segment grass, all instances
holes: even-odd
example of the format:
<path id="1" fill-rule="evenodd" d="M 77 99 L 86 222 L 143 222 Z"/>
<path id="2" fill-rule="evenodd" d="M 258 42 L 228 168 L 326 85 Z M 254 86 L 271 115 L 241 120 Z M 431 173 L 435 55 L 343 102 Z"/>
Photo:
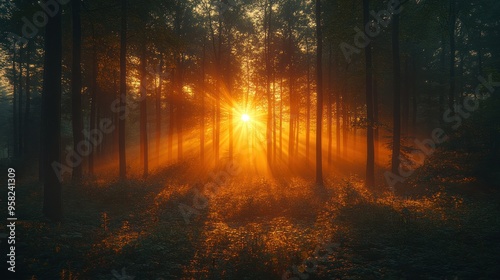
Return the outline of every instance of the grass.
<path id="1" fill-rule="evenodd" d="M 397 197 L 389 193 L 374 195 L 364 189 L 360 180 L 353 178 L 342 181 L 330 179 L 327 184 L 327 195 L 319 198 L 313 191 L 312 182 L 298 177 L 290 177 L 280 181 L 243 175 L 226 180 L 217 194 L 208 198 L 208 205 L 190 218 L 190 223 L 186 224 L 178 208 L 179 204 L 193 205 L 194 187 L 203 192 L 202 185 L 207 179 L 176 175 L 185 173 L 190 165 L 176 165 L 154 175 L 147 180 L 134 179 L 127 182 L 104 182 L 88 181 L 79 186 L 65 185 L 64 193 L 66 217 L 63 223 L 55 224 L 46 222 L 40 215 L 41 187 L 35 183 L 26 182 L 18 187 L 19 215 L 19 256 L 22 279 L 59 279 L 63 280 L 90 279 L 127 279 L 124 275 L 134 276 L 138 279 L 295 279 L 363 279 L 500 279 L 500 230 L 498 192 L 469 195 L 466 189 L 475 184 L 473 180 L 456 181 L 448 185 L 446 178 L 455 178 L 458 174 L 448 174 L 444 180 L 433 175 L 431 169 L 420 170 L 407 184 L 415 191 L 411 197 Z"/>

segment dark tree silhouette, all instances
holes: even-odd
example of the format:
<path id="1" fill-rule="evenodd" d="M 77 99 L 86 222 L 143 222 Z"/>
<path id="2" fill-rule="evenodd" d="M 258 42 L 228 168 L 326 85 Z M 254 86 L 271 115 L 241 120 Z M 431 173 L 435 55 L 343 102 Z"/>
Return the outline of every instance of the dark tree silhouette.
<path id="1" fill-rule="evenodd" d="M 373 129 L 374 125 L 373 84 L 373 76 L 372 72 L 373 70 L 372 59 L 372 55 L 371 44 L 369 43 L 365 48 L 365 93 L 367 112 L 367 137 L 366 141 L 367 147 L 367 152 L 366 156 L 367 160 L 366 165 L 366 175 L 365 186 L 368 188 L 374 188 L 375 183 L 374 166 L 374 133 Z M 369 17 L 369 0 L 363 0 L 363 26 L 367 26 L 370 20 Z"/>
<path id="2" fill-rule="evenodd" d="M 456 0 L 450 0 L 449 17 L 449 38 L 450 46 L 449 77 L 449 88 L 448 105 L 449 109 L 454 110 L 455 86 L 456 88 L 455 73 L 456 46 L 455 39 L 456 17 Z"/>
<path id="3" fill-rule="evenodd" d="M 399 25 L 399 14 L 394 14 L 393 17 L 392 43 L 393 67 L 393 128 L 391 170 L 393 174 L 399 174 L 398 170 L 400 165 L 401 133 L 401 79 L 400 60 Z"/>
<path id="4" fill-rule="evenodd" d="M 52 220 L 60 220 L 63 214 L 62 209 L 62 205 L 61 184 L 59 171 L 53 168 L 54 164 L 60 161 L 61 135 L 61 82 L 62 68 L 61 64 L 62 58 L 62 40 L 61 11 L 58 11 L 55 16 L 49 18 L 46 26 L 45 41 L 45 55 L 43 81 L 42 103 L 43 119 L 44 123 L 43 128 L 44 164 L 44 187 L 43 214 L 48 218 Z"/>
<path id="5" fill-rule="evenodd" d="M 323 97 L 323 83 L 322 58 L 323 40 L 322 36 L 321 15 L 321 0 L 316 0 L 316 25 L 317 47 L 317 63 L 316 67 L 317 73 L 317 112 L 316 135 L 316 185 L 322 187 L 323 185 L 322 157 L 322 139 Z"/>
<path id="6" fill-rule="evenodd" d="M 121 21 L 120 44 L 120 108 L 124 108 L 126 104 L 127 93 L 126 74 L 127 32 L 127 0 L 121 0 Z M 119 116 L 119 169 L 119 173 L 121 180 L 126 179 L 126 158 L 125 135 L 125 116 Z M 120 114 L 124 114 L 123 110 Z"/>
<path id="7" fill-rule="evenodd" d="M 146 65 L 147 61 L 146 54 L 146 44 L 147 43 L 143 42 L 141 47 L 140 62 L 140 117 L 140 136 L 141 154 L 141 158 L 143 165 L 143 176 L 145 179 L 148 175 L 148 147 L 147 116 L 147 104 L 146 71 Z"/>
<path id="8" fill-rule="evenodd" d="M 83 127 L 82 112 L 82 105 L 81 90 L 82 86 L 81 67 L 81 15 L 80 17 L 81 4 L 81 0 L 72 0 L 72 21 L 73 19 L 72 32 L 73 45 L 72 48 L 72 79 L 71 91 L 72 93 L 72 119 L 73 141 L 73 148 L 75 152 L 78 151 L 78 145 L 83 139 L 83 135 L 82 131 Z M 82 164 L 78 164 L 73 167 L 72 179 L 76 181 L 80 180 L 82 176 Z"/>

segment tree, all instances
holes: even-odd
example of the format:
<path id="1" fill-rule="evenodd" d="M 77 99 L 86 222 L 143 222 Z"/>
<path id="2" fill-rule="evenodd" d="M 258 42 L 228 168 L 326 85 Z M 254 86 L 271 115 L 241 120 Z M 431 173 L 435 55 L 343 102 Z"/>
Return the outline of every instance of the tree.
<path id="1" fill-rule="evenodd" d="M 62 50 L 62 38 L 61 11 L 59 10 L 54 17 L 49 17 L 46 27 L 45 40 L 45 53 L 42 100 L 43 119 L 44 123 L 43 128 L 43 145 L 45 149 L 44 156 L 44 185 L 43 214 L 48 218 L 52 220 L 58 220 L 62 219 L 62 197 L 60 175 L 60 171 L 53 167 L 60 161 L 61 135 L 61 104 Z"/>
<path id="2" fill-rule="evenodd" d="M 146 65 L 147 61 L 146 54 L 146 43 L 144 40 L 141 47 L 140 62 L 140 124 L 140 134 L 141 156 L 143 164 L 143 176 L 145 179 L 148 175 L 148 151 L 147 122 L 147 92 L 146 69 Z"/>
<path id="3" fill-rule="evenodd" d="M 127 32 L 127 0 L 121 0 L 121 21 L 120 44 L 120 107 L 123 108 L 126 106 L 126 92 L 127 88 L 126 79 L 126 74 Z M 119 173 L 121 180 L 126 179 L 126 160 L 125 137 L 125 116 L 121 115 L 119 119 Z"/>
<path id="4" fill-rule="evenodd" d="M 17 112 L 18 108 L 18 96 L 17 98 L 18 92 L 17 84 L 15 81 L 15 77 L 17 72 L 16 67 L 16 62 L 17 53 L 14 49 L 12 61 L 13 89 L 13 99 L 12 103 L 13 107 L 12 113 L 13 113 L 12 117 L 13 123 L 12 140 L 13 154 L 14 156 L 18 156 L 19 149 L 18 146 L 18 132 L 19 128 L 18 123 L 18 116 Z"/>
<path id="5" fill-rule="evenodd" d="M 372 62 L 372 55 L 371 44 L 369 43 L 365 48 L 365 88 L 367 123 L 367 139 L 366 141 L 367 147 L 366 175 L 365 186 L 367 188 L 373 188 L 375 183 L 374 170 L 374 133 L 373 129 L 374 125 L 373 85 Z M 363 26 L 367 26 L 370 24 L 369 13 L 369 0 L 363 0 Z"/>
<path id="6" fill-rule="evenodd" d="M 449 88 L 448 106 L 453 112 L 454 108 L 455 86 L 456 81 L 455 80 L 455 61 L 456 57 L 455 53 L 456 49 L 455 45 L 455 39 L 456 17 L 456 0 L 450 0 L 450 7 L 449 14 L 450 18 L 449 27 L 450 52 L 449 71 L 450 71 L 449 82 L 450 85 Z"/>
<path id="7" fill-rule="evenodd" d="M 23 126 L 24 124 L 23 117 L 23 66 L 22 62 L 23 58 L 23 52 L 25 47 L 21 47 L 19 50 L 19 63 L 18 90 L 18 106 L 17 110 L 18 116 L 17 115 L 18 127 L 17 133 L 18 141 L 17 145 L 18 149 L 18 155 L 21 156 L 23 155 L 23 141 L 24 143 L 23 134 Z"/>
<path id="8" fill-rule="evenodd" d="M 271 48 L 272 34 L 272 11 L 273 1 L 266 1 L 265 14 L 266 27 L 265 43 L 266 83 L 267 114 L 266 127 L 267 158 L 267 162 L 270 167 L 272 166 L 272 131 L 273 109 L 273 101 L 271 95 L 271 82 L 272 74 L 273 70 L 271 65 L 272 61 L 272 52 Z"/>
<path id="9" fill-rule="evenodd" d="M 399 33 L 399 14 L 394 14 L 393 17 L 392 38 L 393 72 L 393 128 L 391 170 L 393 174 L 399 174 L 398 170 L 400 166 L 401 130 L 401 81 L 400 58 Z"/>
<path id="10" fill-rule="evenodd" d="M 96 112 L 97 108 L 98 74 L 98 67 L 97 44 L 95 34 L 95 29 L 92 23 L 92 39 L 93 43 L 92 50 L 91 63 L 91 67 L 92 75 L 91 73 L 90 92 L 90 103 L 91 101 L 90 107 L 89 126 L 91 131 L 95 131 L 93 130 L 96 129 Z M 89 175 L 94 175 L 94 159 L 96 152 L 96 147 L 94 147 L 90 153 L 88 159 L 88 169 Z"/>
<path id="11" fill-rule="evenodd" d="M 71 87 L 72 97 L 72 119 L 73 141 L 73 148 L 75 152 L 78 151 L 78 145 L 83 141 L 83 135 L 82 130 L 83 128 L 81 90 L 82 86 L 81 67 L 81 17 L 80 19 L 81 0 L 72 0 L 72 16 L 73 22 L 72 29 L 73 31 L 72 36 L 73 40 L 72 53 L 72 83 Z M 73 167 L 72 180 L 76 181 L 80 180 L 82 175 L 82 164 L 78 164 Z"/>
<path id="12" fill-rule="evenodd" d="M 306 159 L 309 163 L 310 143 L 310 121 L 311 97 L 310 74 L 311 66 L 310 68 L 309 49 L 309 43 L 307 35 L 305 38 L 306 50 L 306 72 L 307 77 L 306 102 L 306 137 L 305 141 L 306 141 L 305 145 L 306 151 Z"/>
<path id="13" fill-rule="evenodd" d="M 323 97 L 323 83 L 322 60 L 322 50 L 323 44 L 322 37 L 321 14 L 321 0 L 316 0 L 316 25 L 317 47 L 317 63 L 316 67 L 317 75 L 317 111 L 316 134 L 316 186 L 323 186 L 322 159 L 322 139 Z"/>

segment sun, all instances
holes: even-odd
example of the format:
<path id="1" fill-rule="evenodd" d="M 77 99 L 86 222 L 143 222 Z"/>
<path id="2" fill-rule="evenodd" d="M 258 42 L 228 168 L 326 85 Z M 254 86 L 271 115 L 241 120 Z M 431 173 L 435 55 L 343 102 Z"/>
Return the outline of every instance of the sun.
<path id="1" fill-rule="evenodd" d="M 247 122 L 250 121 L 250 116 L 247 114 L 242 114 L 241 119 L 243 122 Z"/>

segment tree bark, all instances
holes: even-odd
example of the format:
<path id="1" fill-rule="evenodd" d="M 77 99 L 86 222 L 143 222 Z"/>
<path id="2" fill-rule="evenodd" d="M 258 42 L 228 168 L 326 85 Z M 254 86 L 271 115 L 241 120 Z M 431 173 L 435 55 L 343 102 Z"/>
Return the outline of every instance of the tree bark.
<path id="1" fill-rule="evenodd" d="M 202 82 L 200 95 L 201 101 L 201 106 L 200 127 L 200 158 L 202 165 L 202 167 L 205 162 L 205 89 L 205 83 L 206 79 L 205 75 L 206 59 L 206 41 L 204 40 L 203 46 L 202 63 L 201 68 L 202 72 L 201 76 Z"/>
<path id="2" fill-rule="evenodd" d="M 127 37 L 127 0 L 121 0 L 121 21 L 120 44 L 120 108 L 125 108 L 126 104 L 126 92 L 127 88 L 126 79 L 126 59 Z M 120 179 L 122 180 L 126 179 L 126 158 L 125 135 L 125 113 L 121 112 L 119 119 L 119 171 Z"/>
<path id="3" fill-rule="evenodd" d="M 450 54 L 449 68 L 450 74 L 450 82 L 448 102 L 449 109 L 454 110 L 455 81 L 455 53 L 456 49 L 455 45 L 455 37 L 456 15 L 456 0 L 450 0 L 450 28 L 449 26 Z"/>
<path id="4" fill-rule="evenodd" d="M 12 138 L 13 156 L 17 158 L 19 150 L 18 147 L 18 112 L 17 114 L 18 106 L 18 89 L 17 84 L 15 80 L 15 78 L 17 75 L 16 61 L 17 53 L 15 49 L 14 51 L 12 63 L 13 81 L 13 111 L 12 109 L 13 115 L 12 114 L 13 124 L 13 133 Z"/>
<path id="5" fill-rule="evenodd" d="M 26 103 L 24 115 L 25 124 L 24 127 L 24 133 L 23 131 L 25 142 L 25 144 L 30 135 L 29 134 L 31 126 L 30 118 L 31 102 L 31 91 L 30 70 L 30 66 L 31 60 L 30 62 L 31 50 L 31 45 L 30 41 L 27 46 L 26 49 Z M 25 151 L 26 153 L 26 149 L 27 145 L 25 145 Z"/>
<path id="6" fill-rule="evenodd" d="M 332 60 L 333 52 L 332 45 L 330 42 L 329 46 L 328 69 L 328 89 L 327 96 L 328 100 L 327 105 L 327 123 L 328 145 L 328 164 L 330 165 L 332 162 L 332 126 L 332 121 L 333 115 L 332 111 L 333 99 L 332 93 L 333 89 L 332 76 L 332 70 L 333 72 L 332 65 L 333 61 Z"/>
<path id="7" fill-rule="evenodd" d="M 392 163 L 391 170 L 394 175 L 400 174 L 398 170 L 400 165 L 400 151 L 401 129 L 401 79 L 400 60 L 399 37 L 399 15 L 395 14 L 393 17 L 392 44 L 393 58 L 393 76 L 394 74 L 393 83 L 393 140 L 392 152 L 391 165 Z"/>
<path id="8" fill-rule="evenodd" d="M 311 84 L 310 77 L 310 70 L 309 49 L 309 43 L 306 35 L 306 54 L 307 82 L 306 103 L 306 144 L 305 142 L 306 150 L 306 161 L 309 162 L 310 152 L 310 122 L 311 100 L 311 89 L 310 82 Z"/>
<path id="9" fill-rule="evenodd" d="M 337 160 L 340 159 L 341 154 L 341 126 L 340 122 L 341 118 L 341 108 L 340 104 L 341 100 L 341 90 L 337 90 L 335 94 L 335 102 L 336 122 L 336 156 Z"/>
<path id="10" fill-rule="evenodd" d="M 72 82 L 71 86 L 72 96 L 72 122 L 73 144 L 73 151 L 77 154 L 79 154 L 78 150 L 78 146 L 83 140 L 83 135 L 82 131 L 83 127 L 82 114 L 82 109 L 81 90 L 82 86 L 81 67 L 81 43 L 82 39 L 80 10 L 81 8 L 81 0 L 72 0 L 72 18 L 73 22 L 72 29 L 72 37 L 73 41 L 72 52 Z M 78 164 L 73 167 L 72 178 L 74 182 L 81 180 L 82 174 L 82 164 Z"/>
<path id="11" fill-rule="evenodd" d="M 366 176 L 365 187 L 372 190 L 375 186 L 374 165 L 374 133 L 373 129 L 374 125 L 374 118 L 373 91 L 372 56 L 371 43 L 365 47 L 365 58 L 366 62 L 365 69 L 366 80 L 365 82 L 366 90 L 365 94 L 366 98 L 367 114 L 367 141 L 366 139 L 367 149 Z M 363 19 L 364 25 L 362 26 L 367 26 L 369 23 L 369 0 L 363 0 Z M 395 14 L 394 17 L 398 17 Z"/>
<path id="12" fill-rule="evenodd" d="M 156 88 L 156 100 L 155 109 L 156 117 L 156 129 L 155 133 L 156 139 L 156 164 L 158 168 L 159 166 L 160 157 L 161 141 L 161 124 L 162 120 L 161 107 L 161 102 L 163 75 L 162 76 L 163 66 L 163 58 L 161 58 L 159 64 L 159 79 L 158 84 Z M 156 81 L 156 76 L 155 78 L 155 83 Z"/>
<path id="13" fill-rule="evenodd" d="M 378 87 L 376 78 L 374 78 L 373 81 L 373 105 L 374 111 L 373 109 L 374 137 L 374 162 L 375 162 L 379 159 L 380 155 L 380 151 L 379 130 L 379 110 L 378 105 L 379 101 L 378 92 Z"/>
<path id="14" fill-rule="evenodd" d="M 94 25 L 92 27 L 93 44 L 92 57 L 92 78 L 90 92 L 91 96 L 90 97 L 90 112 L 89 123 L 90 131 L 94 131 L 96 128 L 96 121 L 97 99 L 98 85 L 97 80 L 98 76 L 97 45 L 95 35 Z M 93 146 L 91 151 L 88 157 L 88 168 L 89 168 L 88 172 L 90 176 L 94 176 L 94 158 L 98 148 Z M 120 115 L 118 112 L 116 120 L 120 121 L 119 120 Z"/>
<path id="15" fill-rule="evenodd" d="M 140 122 L 140 135 L 141 155 L 143 166 L 143 178 L 147 178 L 148 174 L 148 146 L 147 123 L 147 99 L 146 76 L 146 46 L 143 41 L 142 46 L 140 62 Z"/>
<path id="16" fill-rule="evenodd" d="M 316 23 L 317 45 L 317 64 L 316 68 L 317 72 L 317 111 L 316 134 L 316 185 L 322 187 L 323 185 L 322 160 L 322 138 L 323 96 L 323 81 L 322 60 L 322 56 L 323 40 L 322 36 L 321 15 L 321 0 L 316 0 Z"/>
<path id="17" fill-rule="evenodd" d="M 23 117 L 23 64 L 22 66 L 23 52 L 24 48 L 20 48 L 19 53 L 19 66 L 18 89 L 18 107 L 17 111 L 18 115 L 18 156 L 22 156 L 24 151 L 22 150 L 24 149 L 23 142 L 24 142 L 23 135 L 23 128 L 24 124 Z"/>
<path id="18" fill-rule="evenodd" d="M 43 81 L 42 104 L 43 110 L 44 130 L 43 145 L 45 149 L 44 168 L 44 184 L 43 213 L 46 217 L 52 220 L 57 221 L 61 220 L 63 215 L 62 202 L 61 182 L 60 180 L 61 172 L 52 167 L 54 163 L 60 162 L 61 134 L 61 107 L 62 45 L 62 41 L 61 10 L 53 17 L 49 17 L 46 27 L 45 42 L 45 55 Z"/>
<path id="19" fill-rule="evenodd" d="M 272 165 L 272 117 L 273 119 L 272 112 L 273 112 L 272 108 L 271 87 L 270 89 L 272 71 L 271 66 L 271 49 L 272 11 L 272 2 L 268 2 L 266 5 L 266 10 L 269 10 L 266 13 L 267 24 L 266 39 L 265 55 L 266 73 L 266 86 L 267 108 L 267 118 L 266 122 L 267 130 L 266 128 L 267 160 L 268 166 L 271 167 Z"/>

